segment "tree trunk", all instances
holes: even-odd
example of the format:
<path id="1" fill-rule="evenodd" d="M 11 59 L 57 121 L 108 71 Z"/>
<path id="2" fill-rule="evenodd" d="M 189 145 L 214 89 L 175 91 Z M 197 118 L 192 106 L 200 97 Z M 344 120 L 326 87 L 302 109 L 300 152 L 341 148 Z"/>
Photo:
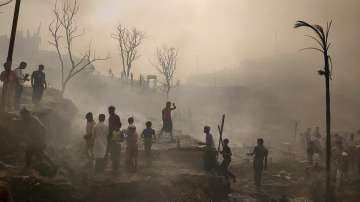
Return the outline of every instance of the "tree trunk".
<path id="1" fill-rule="evenodd" d="M 61 96 L 63 97 L 67 87 L 68 81 L 69 83 L 69 79 L 66 79 L 62 84 L 61 92 Z"/>
<path id="2" fill-rule="evenodd" d="M 326 98 L 326 202 L 332 202 L 334 198 L 331 182 L 331 113 L 330 92 L 330 77 L 329 60 L 327 52 L 325 50 L 324 54 L 325 70 L 325 78 Z"/>
<path id="3" fill-rule="evenodd" d="M 171 86 L 167 86 L 166 97 L 167 101 L 169 101 L 170 87 Z"/>

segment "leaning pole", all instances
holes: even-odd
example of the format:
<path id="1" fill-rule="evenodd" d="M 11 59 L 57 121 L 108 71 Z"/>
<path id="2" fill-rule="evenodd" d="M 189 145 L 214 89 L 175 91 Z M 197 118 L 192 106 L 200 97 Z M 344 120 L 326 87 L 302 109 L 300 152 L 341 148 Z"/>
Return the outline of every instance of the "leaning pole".
<path id="1" fill-rule="evenodd" d="M 8 52 L 7 60 L 6 62 L 10 63 L 11 66 L 12 62 L 13 56 L 15 41 L 18 21 L 20 9 L 21 0 L 16 0 L 14 13 L 12 25 L 10 40 Z"/>

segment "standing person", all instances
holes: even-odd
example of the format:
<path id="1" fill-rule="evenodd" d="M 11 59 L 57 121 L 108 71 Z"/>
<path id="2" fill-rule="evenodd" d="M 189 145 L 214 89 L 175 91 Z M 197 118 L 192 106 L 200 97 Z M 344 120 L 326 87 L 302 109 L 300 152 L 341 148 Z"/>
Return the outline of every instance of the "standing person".
<path id="1" fill-rule="evenodd" d="M 20 112 L 21 119 L 23 124 L 22 125 L 24 132 L 26 135 L 26 140 L 25 163 L 25 168 L 29 168 L 33 163 L 33 157 L 37 157 L 37 161 L 45 160 L 55 171 L 56 167 L 52 161 L 45 155 L 44 151 L 46 147 L 46 129 L 42 122 L 36 117 L 31 114 L 28 110 L 24 108 Z"/>
<path id="2" fill-rule="evenodd" d="M 262 172 L 267 169 L 267 162 L 268 150 L 263 146 L 264 140 L 261 138 L 260 137 L 257 141 L 257 146 L 255 146 L 254 151 L 248 155 L 253 155 L 254 157 L 254 177 L 255 185 L 258 187 L 262 186 L 261 185 Z"/>
<path id="3" fill-rule="evenodd" d="M 224 139 L 223 142 L 223 149 L 220 153 L 222 154 L 223 158 L 223 160 L 220 166 L 221 171 L 222 173 L 225 177 L 228 182 L 229 182 L 229 178 L 230 176 L 235 184 L 236 181 L 236 177 L 233 173 L 229 171 L 229 168 L 231 161 L 232 154 L 231 149 L 229 146 L 229 141 L 228 139 Z"/>
<path id="4" fill-rule="evenodd" d="M 96 124 L 96 123 L 93 118 L 93 114 L 90 112 L 88 112 L 85 117 L 86 121 L 87 121 L 86 125 L 84 138 L 86 143 L 86 149 L 85 147 L 86 153 L 86 155 L 88 159 L 89 167 L 92 168 L 93 166 L 94 155 L 93 151 L 94 145 L 94 128 Z"/>
<path id="5" fill-rule="evenodd" d="M 32 100 L 34 104 L 38 104 L 41 100 L 43 95 L 44 90 L 47 88 L 46 76 L 44 70 L 44 65 L 40 64 L 38 70 L 33 72 L 31 78 L 31 84 L 33 88 L 33 93 Z"/>
<path id="6" fill-rule="evenodd" d="M 168 101 L 166 104 L 166 107 L 162 110 L 162 114 L 163 126 L 161 130 L 159 136 L 159 140 L 160 138 L 160 137 L 164 131 L 170 133 L 170 137 L 172 142 L 173 140 L 173 125 L 171 112 L 176 109 L 175 103 L 172 104 L 172 108 L 171 106 L 171 102 Z"/>
<path id="7" fill-rule="evenodd" d="M 120 125 L 117 125 L 112 134 L 111 141 L 111 145 L 110 149 L 112 165 L 113 172 L 117 172 L 119 168 L 121 152 L 121 143 L 123 142 L 124 138 L 124 133 L 121 129 L 121 122 Z"/>
<path id="8" fill-rule="evenodd" d="M 312 147 L 314 147 L 311 136 L 311 128 L 308 128 L 305 133 L 306 150 L 307 156 L 307 160 L 310 162 L 312 162 L 312 158 L 314 153 L 314 148 Z"/>
<path id="9" fill-rule="evenodd" d="M 105 123 L 106 118 L 104 114 L 100 114 L 99 117 L 99 122 L 94 126 L 93 133 L 94 147 L 93 145 L 94 150 L 95 164 L 95 173 L 101 173 L 104 171 L 105 167 L 105 159 L 107 142 L 108 128 L 106 124 Z"/>
<path id="10" fill-rule="evenodd" d="M 11 70 L 11 63 L 7 62 L 4 65 L 4 69 L 5 69 L 0 75 L 0 81 L 4 82 L 3 83 L 2 92 L 2 109 L 6 111 L 12 110 L 14 106 L 14 102 L 16 85 L 16 76 L 15 72 Z"/>
<path id="11" fill-rule="evenodd" d="M 204 132 L 206 136 L 205 140 L 206 140 L 205 146 L 204 161 L 204 169 L 208 171 L 211 171 L 217 167 L 216 152 L 217 154 L 216 150 L 212 134 L 210 132 L 211 128 L 209 126 L 205 126 L 204 128 Z"/>
<path id="12" fill-rule="evenodd" d="M 141 135 L 144 141 L 144 146 L 145 154 L 147 158 L 148 162 L 148 164 L 151 164 L 151 149 L 153 141 L 154 140 L 156 140 L 155 130 L 152 129 L 152 123 L 151 121 L 147 121 L 145 125 L 146 125 L 146 129 L 144 129 Z"/>
<path id="13" fill-rule="evenodd" d="M 113 106 L 109 106 L 108 109 L 109 116 L 108 121 L 108 125 L 109 129 L 108 133 L 107 144 L 106 155 L 108 156 L 109 152 L 110 154 L 111 140 L 112 134 L 115 129 L 120 127 L 121 129 L 121 123 L 120 118 L 116 113 L 116 108 Z"/>
<path id="14" fill-rule="evenodd" d="M 27 63 L 25 62 L 21 62 L 18 68 L 15 69 L 15 72 L 17 80 L 16 85 L 15 102 L 15 108 L 18 109 L 20 108 L 20 103 L 23 90 L 24 86 L 24 83 L 29 80 L 28 77 L 29 76 L 28 74 L 24 74 L 24 72 L 23 72 L 26 68 L 27 67 Z"/>
<path id="15" fill-rule="evenodd" d="M 138 135 L 136 130 L 136 126 L 134 124 L 134 118 L 132 117 L 131 116 L 128 120 L 129 125 L 127 131 L 126 130 L 126 135 L 127 149 L 126 147 L 127 155 L 127 160 L 128 168 L 133 171 L 136 171 L 137 167 L 137 163 L 138 147 Z"/>

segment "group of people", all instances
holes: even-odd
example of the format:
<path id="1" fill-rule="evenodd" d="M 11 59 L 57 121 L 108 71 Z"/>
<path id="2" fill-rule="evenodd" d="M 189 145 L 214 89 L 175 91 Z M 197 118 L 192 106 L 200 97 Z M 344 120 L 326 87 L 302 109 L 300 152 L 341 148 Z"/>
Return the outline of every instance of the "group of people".
<path id="1" fill-rule="evenodd" d="M 227 138 L 222 141 L 222 150 L 218 151 L 215 147 L 214 139 L 211 133 L 211 129 L 208 125 L 204 127 L 205 141 L 205 145 L 204 166 L 205 170 L 224 176 L 228 183 L 230 183 L 230 177 L 236 183 L 236 177 L 230 170 L 229 172 L 229 167 L 231 162 L 232 154 L 229 144 L 230 141 Z M 257 141 L 257 145 L 252 152 L 247 155 L 254 156 L 253 166 L 254 170 L 254 182 L 256 187 L 260 187 L 261 183 L 262 175 L 263 171 L 267 169 L 267 163 L 268 149 L 263 145 L 264 141 L 261 137 Z M 222 155 L 223 159 L 220 165 L 217 160 L 217 156 L 219 153 Z"/>
<path id="2" fill-rule="evenodd" d="M 116 108 L 112 105 L 108 109 L 109 116 L 108 119 L 108 124 L 105 124 L 106 117 L 105 114 L 99 114 L 98 123 L 96 123 L 91 112 L 86 114 L 86 118 L 87 122 L 86 127 L 86 133 L 84 137 L 86 144 L 86 153 L 88 157 L 90 167 L 94 168 L 96 174 L 103 172 L 107 164 L 111 161 L 112 169 L 115 173 L 119 168 L 122 149 L 122 144 L 126 141 L 126 147 L 125 151 L 126 155 L 126 166 L 131 171 L 136 171 L 138 163 L 137 161 L 138 157 L 138 142 L 139 136 L 135 125 L 135 121 L 133 117 L 128 117 L 128 126 L 122 128 L 122 123 L 119 116 L 116 113 Z M 145 128 L 141 134 L 141 137 L 144 142 L 144 148 L 146 156 L 150 159 L 151 157 L 151 149 L 153 141 L 156 139 L 155 131 L 152 127 L 152 123 L 148 120 L 145 124 Z"/>
<path id="3" fill-rule="evenodd" d="M 108 164 L 111 164 L 111 169 L 115 174 L 119 170 L 123 147 L 126 145 L 125 152 L 125 164 L 127 169 L 132 172 L 136 171 L 138 167 L 139 134 L 133 117 L 129 117 L 127 121 L 127 126 L 124 127 L 119 116 L 116 112 L 115 106 L 108 106 L 108 119 L 105 114 L 99 114 L 96 122 L 92 112 L 88 112 L 85 116 L 86 122 L 86 134 L 84 135 L 85 149 L 89 167 L 96 174 L 103 174 Z M 218 151 L 215 146 L 215 143 L 209 126 L 204 126 L 205 137 L 204 160 L 204 169 L 210 173 L 219 175 L 224 177 L 230 187 L 230 180 L 236 183 L 236 177 L 229 169 L 232 159 L 232 153 L 229 139 L 225 139 L 221 141 L 222 149 Z M 46 161 L 55 168 L 57 168 L 44 153 L 46 145 L 45 140 L 45 128 L 39 119 L 34 116 L 24 107 L 20 113 L 26 132 L 31 133 L 28 137 L 28 148 L 25 155 L 26 167 L 31 166 L 33 157 L 40 158 Z M 176 109 L 175 103 L 167 102 L 165 107 L 162 111 L 163 126 L 157 138 L 155 130 L 152 127 L 152 122 L 148 121 L 145 123 L 145 127 L 140 136 L 143 140 L 144 152 L 148 165 L 151 165 L 152 151 L 152 144 L 159 138 L 163 132 L 168 132 L 173 140 L 172 111 Z M 263 171 L 267 169 L 267 161 L 268 151 L 263 144 L 264 140 L 260 138 L 257 142 L 258 143 L 253 152 L 248 154 L 254 156 L 254 180 L 257 187 L 261 186 L 261 179 Z M 222 162 L 218 164 L 218 154 L 222 155 Z"/>
<path id="4" fill-rule="evenodd" d="M 41 101 L 44 91 L 47 87 L 46 77 L 44 70 L 44 65 L 39 65 L 38 70 L 32 72 L 31 78 L 28 77 L 31 75 L 24 73 L 27 66 L 27 62 L 21 62 L 19 66 L 14 70 L 11 69 L 11 63 L 7 62 L 4 65 L 4 71 L 2 71 L 0 77 L 0 81 L 3 82 L 2 93 L 2 107 L 4 111 L 18 110 L 20 107 L 20 103 L 25 84 L 29 80 L 33 89 L 32 100 L 33 104 L 37 104 Z"/>
<path id="5" fill-rule="evenodd" d="M 338 184 L 342 183 L 347 179 L 350 172 L 356 175 L 356 174 L 360 175 L 360 139 L 357 139 L 355 133 L 334 133 L 331 137 L 331 143 L 332 147 L 331 154 L 331 160 L 332 166 L 334 173 L 335 178 Z M 319 168 L 323 167 L 323 163 L 325 160 L 325 153 L 324 155 L 326 139 L 323 135 L 322 137 L 318 126 L 313 131 L 310 127 L 302 134 L 304 142 L 303 146 L 306 152 L 307 160 L 311 163 L 313 168 Z M 357 134 L 360 135 L 360 130 Z"/>

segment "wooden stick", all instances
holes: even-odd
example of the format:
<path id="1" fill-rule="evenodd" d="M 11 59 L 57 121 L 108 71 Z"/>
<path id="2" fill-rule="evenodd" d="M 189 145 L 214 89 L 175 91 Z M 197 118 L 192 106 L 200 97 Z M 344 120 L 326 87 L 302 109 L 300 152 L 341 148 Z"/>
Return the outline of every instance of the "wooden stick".
<path id="1" fill-rule="evenodd" d="M 220 152 L 220 147 L 223 147 L 223 138 L 222 138 L 224 126 L 225 116 L 225 115 L 224 113 L 222 117 L 221 128 L 218 124 L 219 135 L 220 133 L 218 148 L 218 152 Z"/>

